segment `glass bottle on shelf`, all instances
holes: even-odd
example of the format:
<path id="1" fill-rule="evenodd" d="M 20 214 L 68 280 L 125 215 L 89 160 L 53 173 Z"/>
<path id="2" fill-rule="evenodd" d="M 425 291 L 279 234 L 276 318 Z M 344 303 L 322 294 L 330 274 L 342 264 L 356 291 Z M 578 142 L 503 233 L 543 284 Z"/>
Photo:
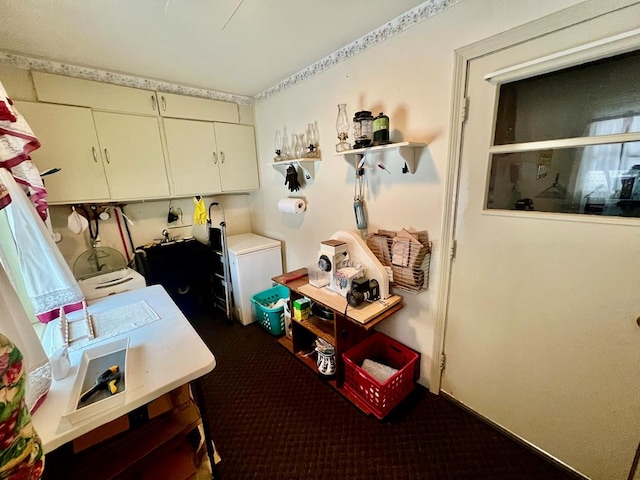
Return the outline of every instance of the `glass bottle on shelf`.
<path id="1" fill-rule="evenodd" d="M 282 156 L 281 160 L 287 160 L 291 158 L 291 151 L 289 146 L 287 132 L 286 133 L 286 128 L 283 129 L 282 144 Z"/>
<path id="2" fill-rule="evenodd" d="M 307 129 L 307 151 L 306 156 L 310 158 L 316 158 L 317 156 L 316 145 L 317 141 L 315 137 L 314 127 L 312 123 L 309 123 Z"/>
<path id="3" fill-rule="evenodd" d="M 346 104 L 338 104 L 338 113 L 336 122 L 336 126 L 337 136 L 340 141 L 336 146 L 336 151 L 340 152 L 351 149 L 351 145 L 346 141 L 348 137 L 349 123 L 349 119 L 346 112 Z"/>
<path id="4" fill-rule="evenodd" d="M 316 157 L 319 158 L 321 156 L 319 148 L 319 133 L 316 121 L 312 126 L 313 132 L 313 141 L 315 149 Z"/>
<path id="5" fill-rule="evenodd" d="M 276 130 L 274 142 L 275 154 L 274 161 L 279 161 L 283 160 L 282 153 L 282 138 L 280 130 Z"/>
<path id="6" fill-rule="evenodd" d="M 304 158 L 306 153 L 305 142 L 304 134 L 296 134 L 295 137 L 296 138 L 295 143 L 295 157 L 298 158 Z"/>

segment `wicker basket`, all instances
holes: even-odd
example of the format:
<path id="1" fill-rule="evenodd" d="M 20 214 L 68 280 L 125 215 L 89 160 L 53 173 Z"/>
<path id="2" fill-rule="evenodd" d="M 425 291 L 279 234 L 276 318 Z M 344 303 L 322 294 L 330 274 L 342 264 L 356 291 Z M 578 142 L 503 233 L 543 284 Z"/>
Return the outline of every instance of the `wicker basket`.
<path id="1" fill-rule="evenodd" d="M 398 288 L 412 293 L 416 293 L 428 289 L 428 284 L 431 249 L 431 244 L 428 240 L 427 232 L 421 232 L 411 233 L 413 239 L 403 236 L 398 236 L 397 232 L 381 230 L 376 233 L 369 234 L 367 238 L 367 244 L 372 252 L 387 269 L 390 281 Z"/>

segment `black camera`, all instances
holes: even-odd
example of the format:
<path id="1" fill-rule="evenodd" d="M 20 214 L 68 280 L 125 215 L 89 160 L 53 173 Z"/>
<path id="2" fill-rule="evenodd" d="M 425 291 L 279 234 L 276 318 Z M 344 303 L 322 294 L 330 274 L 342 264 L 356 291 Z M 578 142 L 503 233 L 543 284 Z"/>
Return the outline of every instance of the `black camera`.
<path id="1" fill-rule="evenodd" d="M 346 297 L 349 305 L 355 307 L 366 301 L 373 301 L 380 298 L 380 291 L 378 282 L 374 279 L 369 280 L 367 279 L 354 279 L 352 282 L 351 288 Z"/>

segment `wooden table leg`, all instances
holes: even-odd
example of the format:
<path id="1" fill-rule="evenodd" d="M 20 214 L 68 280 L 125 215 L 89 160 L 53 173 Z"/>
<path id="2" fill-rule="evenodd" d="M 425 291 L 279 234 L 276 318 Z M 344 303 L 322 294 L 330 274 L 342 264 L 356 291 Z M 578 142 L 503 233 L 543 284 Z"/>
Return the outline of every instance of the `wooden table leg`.
<path id="1" fill-rule="evenodd" d="M 204 393 L 202 385 L 202 379 L 199 378 L 191 382 L 194 398 L 200 412 L 204 433 L 204 440 L 206 445 L 208 457 L 211 465 L 212 473 L 212 480 L 219 480 L 220 476 L 217 471 L 215 460 L 213 444 L 210 435 L 208 416 L 206 410 L 206 406 L 204 403 Z"/>

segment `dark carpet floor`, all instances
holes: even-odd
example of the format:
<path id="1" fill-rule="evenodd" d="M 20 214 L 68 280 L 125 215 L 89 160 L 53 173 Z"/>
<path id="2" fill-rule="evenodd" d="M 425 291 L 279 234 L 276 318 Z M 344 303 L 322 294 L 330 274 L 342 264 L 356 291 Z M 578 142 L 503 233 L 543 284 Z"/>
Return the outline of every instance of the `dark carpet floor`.
<path id="1" fill-rule="evenodd" d="M 222 460 L 217 466 L 221 480 L 279 479 L 286 480 L 309 480 L 530 479 L 568 479 L 573 477 L 492 428 L 444 398 L 430 393 L 420 386 L 383 421 L 364 415 L 282 347 L 256 324 L 245 326 L 198 314 L 191 322 L 217 358 L 217 367 L 202 380 L 211 433 Z"/>

